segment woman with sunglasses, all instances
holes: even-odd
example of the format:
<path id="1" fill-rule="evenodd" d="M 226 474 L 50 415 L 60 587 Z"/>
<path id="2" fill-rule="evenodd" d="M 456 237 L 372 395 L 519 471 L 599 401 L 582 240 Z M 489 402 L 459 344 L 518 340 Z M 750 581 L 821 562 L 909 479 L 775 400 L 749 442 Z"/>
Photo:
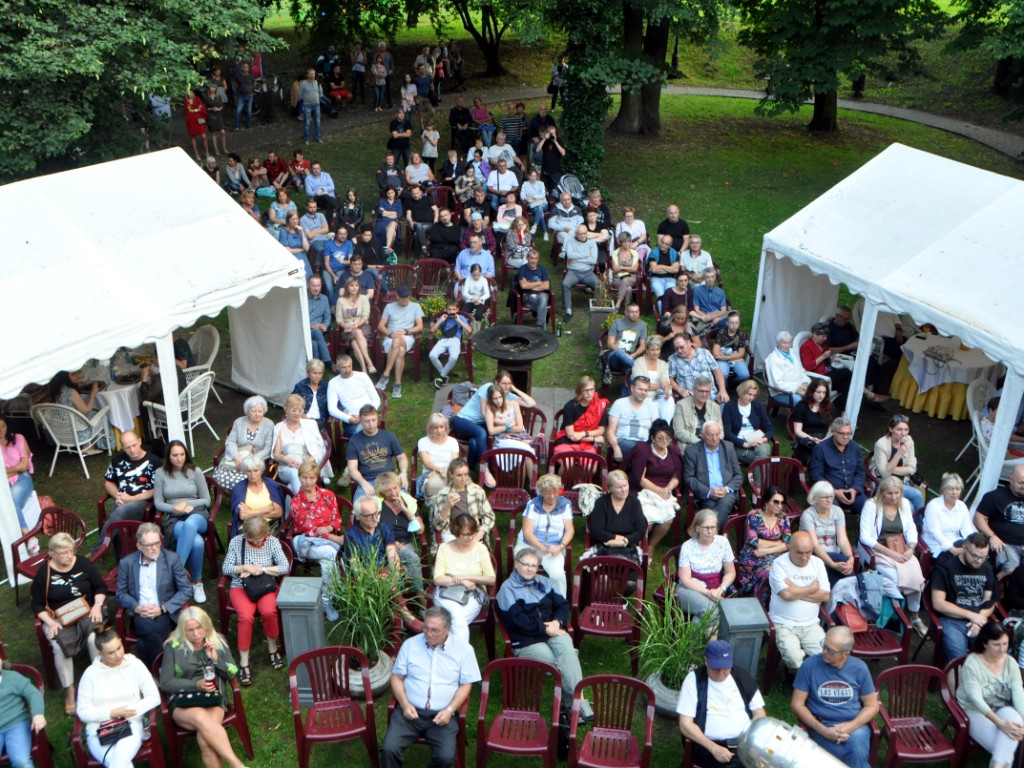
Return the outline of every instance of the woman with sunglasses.
<path id="1" fill-rule="evenodd" d="M 888 424 L 888 434 L 876 440 L 870 466 L 871 471 L 880 482 L 892 475 L 902 480 L 904 484 L 903 495 L 915 512 L 924 506 L 924 496 L 911 478 L 918 473 L 914 442 L 909 433 L 909 417 L 905 415 L 894 415 Z"/>
<path id="2" fill-rule="evenodd" d="M 791 536 L 791 527 L 786 514 L 786 495 L 779 487 L 772 485 L 767 488 L 764 494 L 763 509 L 750 511 L 747 516 L 746 537 L 737 559 L 737 566 L 739 582 L 739 594 L 748 596 L 754 593 L 758 586 L 767 579 L 773 562 L 780 555 L 788 551 L 788 546 Z"/>

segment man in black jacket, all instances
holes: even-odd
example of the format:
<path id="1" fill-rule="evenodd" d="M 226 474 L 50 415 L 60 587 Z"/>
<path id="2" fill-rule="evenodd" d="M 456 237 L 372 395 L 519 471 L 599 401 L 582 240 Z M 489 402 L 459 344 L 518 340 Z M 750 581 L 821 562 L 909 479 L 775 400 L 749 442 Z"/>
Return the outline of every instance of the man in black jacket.
<path id="1" fill-rule="evenodd" d="M 443 207 L 439 212 L 439 221 L 433 224 L 428 233 L 428 254 L 430 258 L 443 259 L 453 266 L 460 249 L 460 243 L 463 230 L 453 222 L 451 211 Z"/>

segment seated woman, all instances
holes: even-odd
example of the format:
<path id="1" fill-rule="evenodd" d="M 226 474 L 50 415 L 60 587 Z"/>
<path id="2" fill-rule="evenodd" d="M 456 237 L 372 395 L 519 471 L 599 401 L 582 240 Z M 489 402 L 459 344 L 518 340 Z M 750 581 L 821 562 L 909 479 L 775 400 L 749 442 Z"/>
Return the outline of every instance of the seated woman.
<path id="1" fill-rule="evenodd" d="M 285 664 L 278 650 L 278 639 L 280 631 L 277 607 L 277 577 L 289 574 L 288 560 L 278 539 L 270 534 L 270 528 L 263 517 L 251 517 L 242 523 L 241 532 L 230 540 L 222 567 L 223 575 L 231 577 L 229 599 L 238 616 L 239 683 L 244 686 L 252 685 L 252 679 L 249 658 L 256 611 L 260 613 L 269 650 L 269 660 L 274 669 L 281 669 Z M 268 581 L 260 578 L 266 575 L 274 578 Z"/>
<path id="2" fill-rule="evenodd" d="M 828 382 L 816 378 L 808 387 L 794 409 L 792 417 L 793 436 L 793 457 L 798 459 L 806 466 L 809 462 L 814 447 L 828 436 L 833 416 L 832 404 Z"/>
<path id="3" fill-rule="evenodd" d="M 537 170 L 533 168 L 520 189 L 520 198 L 532 215 L 535 223 L 530 229 L 531 234 L 534 234 L 539 226 L 544 235 L 544 240 L 548 241 L 548 229 L 545 215 L 548 206 L 547 189 L 539 177 Z"/>
<path id="4" fill-rule="evenodd" d="M 972 653 L 968 654 L 961 669 L 956 698 L 968 717 L 970 736 L 991 754 L 990 768 L 1008 768 L 1015 763 L 1015 755 L 1024 737 L 1024 689 L 1019 668 L 1007 652 L 1012 633 L 1009 628 L 995 621 L 989 621 L 979 631 L 972 644 Z"/>
<path id="5" fill-rule="evenodd" d="M 431 509 L 431 530 L 441 534 L 442 541 L 451 541 L 456 537 L 449 529 L 450 522 L 459 515 L 468 514 L 477 522 L 476 534 L 477 540 L 484 540 L 494 524 L 495 516 L 483 488 L 472 482 L 468 464 L 464 459 L 457 458 L 450 463 L 447 470 L 446 485 L 428 502 Z"/>
<path id="6" fill-rule="evenodd" d="M 205 552 L 205 543 L 203 537 L 207 530 L 211 503 L 209 490 L 203 473 L 196 468 L 183 442 L 179 440 L 173 440 L 168 444 L 166 457 L 162 466 L 154 473 L 154 506 L 161 512 L 164 537 L 167 542 L 176 542 L 175 552 L 190 575 L 195 603 L 205 603 L 206 597 L 202 581 L 202 570 Z"/>
<path id="7" fill-rule="evenodd" d="M 787 331 L 781 331 L 776 335 L 776 348 L 764 358 L 764 370 L 767 383 L 774 391 L 770 391 L 771 399 L 784 406 L 795 407 L 808 388 L 812 378 L 806 373 L 800 359 L 799 352 L 794 353 L 792 349 L 792 337 Z"/>
<path id="8" fill-rule="evenodd" d="M 536 488 L 538 494 L 526 504 L 520 523 L 520 528 L 515 548 L 515 555 L 524 550 L 532 550 L 547 574 L 552 586 L 563 598 L 567 596 L 567 578 L 565 572 L 565 551 L 570 550 L 574 535 L 572 503 L 561 494 L 563 480 L 557 475 L 548 473 L 538 479 Z"/>
<path id="9" fill-rule="evenodd" d="M 260 209 L 256 202 L 255 193 L 250 189 L 241 192 L 239 199 L 239 204 L 242 209 L 251 216 L 251 218 L 261 225 L 265 224 L 264 223 Z M 280 231 L 278 240 L 280 241 Z"/>
<path id="10" fill-rule="evenodd" d="M 329 586 L 337 573 L 337 556 L 344 543 L 343 523 L 338 507 L 336 495 L 332 491 L 318 486 L 319 472 L 316 462 L 306 461 L 299 468 L 300 491 L 294 496 L 291 507 L 293 536 L 292 543 L 296 558 L 304 562 L 316 561 L 320 566 L 322 581 L 321 601 L 327 620 L 338 621 L 338 615 L 329 598 Z"/>
<path id="11" fill-rule="evenodd" d="M 925 508 L 921 538 L 929 550 L 933 559 L 937 559 L 945 553 L 957 556 L 963 551 L 963 540 L 976 531 L 971 511 L 960 498 L 964 485 L 963 481 L 957 473 L 943 473 L 940 485 L 940 496 L 928 502 Z"/>
<path id="12" fill-rule="evenodd" d="M 841 411 L 844 409 L 852 380 L 852 370 L 843 366 L 835 357 L 828 344 L 829 323 L 815 323 L 811 330 L 811 338 L 804 343 L 799 351 L 802 364 L 806 371 L 828 377 L 831 381 L 833 391 L 839 393 L 836 399 L 836 408 Z M 864 386 L 863 396 L 868 405 L 878 410 L 883 410 L 880 404 L 889 398 L 875 394 L 869 386 Z"/>
<path id="13" fill-rule="evenodd" d="M 986 448 L 990 445 L 1001 397 L 992 397 L 987 404 L 987 413 L 979 420 L 980 433 L 979 438 L 984 444 Z M 1024 458 L 1019 451 L 1007 450 L 1004 459 L 1004 463 L 1013 466 L 1024 464 Z M 1024 434 L 1020 434 L 1019 427 L 1015 427 L 1010 439 L 1014 443 L 1018 444 L 1024 442 Z"/>
<path id="14" fill-rule="evenodd" d="M 306 363 L 307 378 L 295 384 L 292 394 L 302 397 L 305 403 L 304 408 L 304 415 L 309 419 L 315 421 L 319 429 L 326 431 L 327 427 L 328 410 L 327 403 L 327 386 L 323 383 L 324 369 L 324 362 L 315 358 Z"/>
<path id="15" fill-rule="evenodd" d="M 876 441 L 870 466 L 873 473 L 880 481 L 893 475 L 904 482 L 903 494 L 915 512 L 924 506 L 924 497 L 922 492 L 913 482 L 911 478 L 917 473 L 917 460 L 915 455 L 913 438 L 909 435 L 909 416 L 897 415 L 889 419 L 888 434 Z"/>
<path id="16" fill-rule="evenodd" d="M 523 211 L 522 206 L 516 203 L 516 196 L 515 192 L 510 192 L 505 195 L 501 205 L 498 208 L 494 219 L 492 227 L 496 235 L 500 238 L 508 233 L 517 219 L 522 219 L 523 215 Z M 528 233 L 524 219 L 522 225 L 523 231 Z"/>
<path id="17" fill-rule="evenodd" d="M 145 715 L 160 705 L 160 695 L 152 674 L 138 658 L 125 652 L 121 639 L 115 630 L 108 628 L 91 636 L 91 640 L 99 654 L 81 676 L 77 705 L 77 715 L 85 727 L 86 744 L 93 759 L 108 768 L 131 768 L 133 760 L 141 747 Z M 130 725 L 130 734 L 111 744 L 100 744 L 98 732 L 100 724 L 115 719 L 126 719 Z"/>
<path id="18" fill-rule="evenodd" d="M 649 526 L 648 532 L 650 549 L 653 550 L 669 530 L 679 508 L 676 492 L 683 477 L 683 457 L 673 438 L 672 429 L 666 420 L 656 419 L 650 428 L 649 441 L 637 443 L 623 459 L 622 468 L 629 476 L 631 493 L 636 493 Z"/>
<path id="19" fill-rule="evenodd" d="M 262 187 L 268 187 L 272 186 L 270 181 L 268 172 L 258 157 L 252 157 L 249 162 L 247 168 L 247 173 L 253 190 L 257 190 Z"/>
<path id="20" fill-rule="evenodd" d="M 713 609 L 729 592 L 736 578 L 735 557 L 727 537 L 718 534 L 717 515 L 713 509 L 703 509 L 696 513 L 689 538 L 681 546 L 678 562 L 676 596 L 683 610 L 691 616 L 698 617 Z"/>
<path id="21" fill-rule="evenodd" d="M 644 221 L 635 217 L 635 209 L 631 206 L 625 206 L 623 210 L 623 220 L 615 227 L 614 234 L 616 242 L 620 242 L 620 235 L 625 234 L 630 235 L 630 246 L 643 260 L 650 251 L 649 238 Z"/>
<path id="22" fill-rule="evenodd" d="M 674 352 L 674 339 L 680 334 L 691 337 L 694 347 L 700 347 L 702 342 L 689 318 L 689 314 L 685 304 L 678 304 L 671 309 L 668 321 L 659 323 L 657 330 L 657 337 L 662 341 L 660 359 L 667 361 Z M 652 341 L 654 337 L 648 337 L 648 343 Z"/>
<path id="23" fill-rule="evenodd" d="M 467 164 L 462 174 L 455 179 L 455 192 L 456 196 L 461 203 L 466 204 L 474 198 L 475 191 L 479 189 L 484 189 L 484 180 L 476 171 L 476 167 L 471 164 Z"/>
<path id="24" fill-rule="evenodd" d="M 759 385 L 752 379 L 748 379 L 737 385 L 737 397 L 726 402 L 722 407 L 722 419 L 724 427 L 724 438 L 733 443 L 736 449 L 737 457 L 740 462 L 747 465 L 760 458 L 766 458 L 772 455 L 773 447 L 774 427 L 763 404 L 756 400 L 759 393 Z"/>
<path id="25" fill-rule="evenodd" d="M 617 247 L 612 251 L 609 272 L 612 287 L 616 292 L 615 312 L 619 313 L 623 311 L 624 302 L 630 297 L 640 278 L 640 268 L 642 260 L 637 251 L 633 249 L 628 231 L 616 236 Z"/>
<path id="26" fill-rule="evenodd" d="M 159 688 L 168 694 L 168 707 L 175 725 L 196 732 L 204 766 L 219 766 L 226 763 L 231 768 L 246 768 L 235 754 L 222 723 L 231 695 L 228 683 L 239 671 L 232 658 L 226 639 L 217 633 L 209 616 L 201 608 L 190 606 L 180 612 L 177 626 L 166 642 L 159 681 Z M 213 673 L 212 681 L 205 678 L 212 667 Z"/>
<path id="27" fill-rule="evenodd" d="M 454 537 L 438 547 L 433 570 L 433 579 L 435 586 L 435 602 L 451 613 L 451 634 L 463 642 L 469 644 L 469 624 L 476 618 L 487 601 L 485 587 L 494 585 L 496 580 L 495 573 L 489 550 L 478 538 L 479 527 L 472 515 L 460 514 L 450 523 Z M 471 593 L 463 605 L 461 599 L 465 592 Z"/>
<path id="28" fill-rule="evenodd" d="M 359 280 L 354 277 L 347 277 L 336 304 L 336 318 L 342 344 L 348 346 L 364 372 L 368 374 L 376 374 L 369 348 L 369 344 L 372 337 L 372 329 L 369 323 L 370 311 L 370 302 L 367 296 L 362 294 Z"/>
<path id="29" fill-rule="evenodd" d="M 23 536 L 29 531 L 24 512 L 25 506 L 32 494 L 34 489 L 32 478 L 34 471 L 32 460 L 33 456 L 23 435 L 10 432 L 6 417 L 0 417 L 0 447 L 20 529 Z M 28 542 L 27 547 L 31 556 L 39 552 L 38 541 L 33 538 Z"/>
<path id="30" fill-rule="evenodd" d="M 522 215 L 520 206 L 516 206 L 520 212 L 510 221 L 506 220 L 507 234 L 503 242 L 504 264 L 517 269 L 525 264 L 527 256 L 533 245 L 533 238 L 528 226 L 527 220 Z M 500 207 L 497 215 L 495 232 L 499 231 L 496 224 L 502 222 L 502 212 L 507 204 Z"/>
<path id="31" fill-rule="evenodd" d="M 278 240 L 303 266 L 307 281 L 313 274 L 308 255 L 310 248 L 310 244 L 304 230 L 300 225 L 300 220 L 297 211 L 290 211 L 286 216 L 286 225 L 278 233 Z"/>
<path id="32" fill-rule="evenodd" d="M 404 213 L 402 204 L 398 197 L 396 188 L 388 186 L 384 192 L 384 197 L 380 199 L 377 207 L 374 231 L 377 241 L 386 249 L 390 249 L 397 238 Z"/>
<path id="33" fill-rule="evenodd" d="M 487 404 L 483 411 L 486 430 L 492 439 L 494 448 L 508 448 L 527 451 L 535 456 L 535 451 L 531 443 L 532 437 L 526 432 L 521 410 L 518 401 L 507 397 L 501 387 L 492 387 L 488 393 Z M 531 473 L 528 467 L 527 474 Z"/>
<path id="34" fill-rule="evenodd" d="M 895 584 L 906 599 L 910 620 L 916 632 L 922 637 L 926 636 L 928 628 L 919 616 L 921 597 L 925 582 L 921 567 L 914 551 L 918 536 L 910 504 L 903 496 L 903 482 L 898 477 L 890 476 L 880 482 L 874 498 L 867 501 L 861 513 L 859 532 L 859 549 L 862 559 L 866 562 L 874 555 L 876 570 L 885 578 Z"/>
<path id="35" fill-rule="evenodd" d="M 747 348 L 749 344 L 749 338 L 745 332 L 740 329 L 741 314 L 734 310 L 728 313 L 726 317 L 726 327 L 717 334 L 713 341 L 711 352 L 726 380 L 733 376 L 738 384 L 751 378 L 747 360 Z"/>
<path id="36" fill-rule="evenodd" d="M 405 167 L 404 172 L 407 187 L 417 185 L 424 189 L 435 181 L 435 179 L 432 169 L 424 162 L 420 153 L 412 153 L 410 164 Z"/>
<path id="37" fill-rule="evenodd" d="M 631 373 L 631 378 L 644 377 L 649 378 L 650 386 L 646 399 L 652 401 L 658 409 L 660 418 L 670 423 L 673 418 L 675 411 L 675 401 L 672 395 L 671 382 L 667 362 L 661 358 L 662 346 L 662 339 L 657 336 L 648 337 L 643 356 L 636 358 Z"/>
<path id="38" fill-rule="evenodd" d="M 483 105 L 480 96 L 473 99 L 473 106 L 470 110 L 476 129 L 478 136 L 482 139 L 484 146 L 490 147 L 496 129 L 489 109 Z"/>
<path id="39" fill-rule="evenodd" d="M 101 624 L 104 619 L 104 604 L 108 596 L 108 590 L 102 576 L 92 561 L 75 553 L 76 542 L 68 533 L 60 532 L 52 536 L 48 545 L 48 557 L 44 567 L 40 567 L 32 581 L 31 592 L 31 609 L 43 625 L 44 635 L 50 643 L 57 677 L 65 693 L 65 714 L 75 714 L 76 704 L 74 680 L 74 657 L 87 648 L 91 659 L 95 659 L 98 652 L 94 644 L 88 642 L 92 626 Z"/>
<path id="40" fill-rule="evenodd" d="M 595 555 L 624 557 L 640 564 L 639 546 L 646 537 L 648 524 L 641 505 L 636 496 L 630 493 L 629 477 L 622 469 L 616 469 L 608 473 L 607 484 L 608 492 L 598 498 L 587 521 L 591 544 Z"/>
<path id="41" fill-rule="evenodd" d="M 226 160 L 225 173 L 224 188 L 231 193 L 236 194 L 249 190 L 251 186 L 251 182 L 242 164 L 242 158 L 238 155 L 234 153 L 229 153 Z"/>
<path id="42" fill-rule="evenodd" d="M 213 479 L 223 489 L 229 492 L 246 477 L 242 467 L 242 462 L 247 456 L 255 455 L 262 463 L 269 459 L 273 445 L 274 431 L 273 423 L 264 417 L 268 406 L 266 400 L 257 394 L 245 399 L 243 406 L 244 415 L 235 420 L 225 442 L 223 453 L 213 475 Z"/>
<path id="43" fill-rule="evenodd" d="M 0 710 L 6 713 L 4 740 L 5 753 L 11 765 L 17 767 L 34 766 L 31 755 L 33 734 L 38 734 L 46 727 L 45 708 L 43 697 L 31 679 L 14 670 L 10 661 L 4 659 L 0 664 L 4 682 L 0 689 Z"/>
<path id="44" fill-rule="evenodd" d="M 296 205 L 290 198 L 287 189 L 282 187 L 277 190 L 275 201 L 271 203 L 268 210 L 267 229 L 276 236 L 279 231 L 286 225 L 287 215 L 290 211 L 297 211 Z"/>
<path id="45" fill-rule="evenodd" d="M 819 481 L 812 486 L 807 496 L 808 507 L 802 514 L 800 520 L 800 530 L 807 531 L 814 536 L 813 553 L 824 562 L 831 586 L 841 579 L 853 574 L 853 554 L 846 528 L 845 516 L 841 508 L 834 504 L 835 497 L 833 486 L 826 481 Z"/>
<path id="46" fill-rule="evenodd" d="M 272 478 L 264 474 L 265 470 L 264 462 L 254 455 L 249 455 L 242 460 L 242 468 L 245 478 L 232 488 L 230 502 L 232 513 L 232 519 L 229 531 L 229 536 L 234 536 L 244 521 L 253 517 L 260 517 L 266 520 L 272 531 L 280 530 L 285 500 L 281 486 Z"/>
<path id="47" fill-rule="evenodd" d="M 558 455 L 571 451 L 585 451 L 599 454 L 604 446 L 604 436 L 607 425 L 607 410 L 610 404 L 608 400 L 598 395 L 595 381 L 592 377 L 584 375 L 577 381 L 574 398 L 566 403 L 562 410 L 562 428 L 553 434 L 550 466 L 554 469 Z"/>
<path id="48" fill-rule="evenodd" d="M 375 499 L 380 517 L 380 523 L 391 528 L 394 538 L 398 559 L 409 578 L 409 582 L 418 603 L 424 604 L 425 594 L 422 567 L 417 539 L 417 534 L 423 530 L 423 523 L 420 518 L 416 499 L 401 489 L 398 475 L 393 472 L 384 472 L 374 481 Z"/>
<path id="49" fill-rule="evenodd" d="M 484 413 L 488 399 L 488 393 L 493 388 L 500 388 L 506 394 L 506 400 L 517 400 L 527 407 L 536 407 L 536 402 L 529 395 L 514 386 L 511 374 L 507 370 L 499 369 L 493 381 L 481 386 L 452 420 L 451 429 L 454 435 L 469 442 L 468 462 L 474 470 L 478 465 L 480 458 L 487 449 L 488 435 Z"/>
<path id="50" fill-rule="evenodd" d="M 355 188 L 349 187 L 346 191 L 345 199 L 338 210 L 336 222 L 340 225 L 344 225 L 348 232 L 348 236 L 349 240 L 353 240 L 359 228 L 363 222 L 364 216 L 363 205 L 359 199 L 358 194 Z"/>
<path id="51" fill-rule="evenodd" d="M 274 432 L 275 436 L 272 454 L 273 459 L 278 462 L 278 481 L 287 486 L 291 490 L 293 495 L 299 491 L 298 469 L 306 460 L 314 460 L 319 467 L 326 455 L 326 446 L 315 421 L 304 417 L 305 400 L 299 395 L 291 394 L 284 401 L 285 420 L 276 425 Z M 333 473 L 328 462 L 321 471 L 325 481 L 330 479 Z"/>
<path id="52" fill-rule="evenodd" d="M 459 444 L 449 433 L 449 424 L 447 419 L 442 413 L 432 413 L 428 418 L 425 428 L 426 436 L 419 439 L 417 446 L 417 458 L 421 470 L 415 481 L 415 497 L 421 499 L 433 498 L 444 486 L 446 474 L 452 461 L 458 458 L 460 454 Z"/>
<path id="53" fill-rule="evenodd" d="M 791 528 L 786 513 L 786 497 L 784 491 L 773 485 L 765 489 L 763 500 L 763 509 L 748 511 L 746 538 L 737 558 L 737 567 L 739 579 L 739 595 L 751 596 L 762 583 L 767 582 L 772 564 L 778 556 L 788 551 L 788 546 L 791 536 Z"/>
<path id="54" fill-rule="evenodd" d="M 47 389 L 52 402 L 72 408 L 87 418 L 92 414 L 96 400 L 96 396 L 99 390 L 99 382 L 93 382 L 87 400 L 80 394 L 79 389 L 83 384 L 80 371 L 71 372 L 61 371 L 54 378 Z M 105 433 L 98 438 L 92 447 L 82 452 L 86 456 L 94 455 L 110 448 L 108 437 Z M 78 439 L 83 442 L 87 441 L 91 430 L 87 427 L 78 430 Z"/>

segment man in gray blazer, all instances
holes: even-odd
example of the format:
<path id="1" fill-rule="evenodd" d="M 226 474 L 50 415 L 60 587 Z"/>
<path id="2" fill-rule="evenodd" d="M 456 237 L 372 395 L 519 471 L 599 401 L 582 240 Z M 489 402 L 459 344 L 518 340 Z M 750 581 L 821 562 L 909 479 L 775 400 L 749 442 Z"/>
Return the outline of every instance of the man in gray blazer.
<path id="1" fill-rule="evenodd" d="M 696 509 L 713 508 L 717 515 L 719 531 L 722 530 L 738 500 L 743 478 L 734 447 L 729 441 L 722 441 L 722 427 L 715 421 L 706 421 L 701 431 L 701 441 L 687 447 L 684 453 L 684 479 L 687 486 L 694 493 Z"/>
<path id="2" fill-rule="evenodd" d="M 149 668 L 162 649 L 163 643 L 176 625 L 179 612 L 192 597 L 193 591 L 192 583 L 176 553 L 172 551 L 162 552 L 162 532 L 154 523 L 142 523 L 136 534 L 138 550 L 126 556 L 119 562 L 116 595 L 119 606 L 131 615 L 138 640 L 136 655 Z"/>

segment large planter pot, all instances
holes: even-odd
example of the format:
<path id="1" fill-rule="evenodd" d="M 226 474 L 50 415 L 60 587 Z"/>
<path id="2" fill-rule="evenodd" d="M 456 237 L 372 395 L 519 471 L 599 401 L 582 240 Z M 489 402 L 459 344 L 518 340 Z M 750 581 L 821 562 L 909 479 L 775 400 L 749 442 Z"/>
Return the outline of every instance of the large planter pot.
<path id="1" fill-rule="evenodd" d="M 392 658 L 382 652 L 377 663 L 369 670 L 371 692 L 375 698 L 383 694 L 390 686 L 390 681 L 394 662 Z M 365 699 L 361 674 L 352 674 L 349 681 L 350 692 L 353 697 L 359 699 Z"/>
<path id="2" fill-rule="evenodd" d="M 615 311 L 613 302 L 600 303 L 591 298 L 589 309 L 589 341 L 594 344 L 598 343 L 603 332 L 602 326 L 605 321 Z"/>
<path id="3" fill-rule="evenodd" d="M 655 710 L 657 715 L 663 718 L 675 721 L 679 719 L 676 711 L 676 707 L 680 691 L 676 689 L 669 688 L 663 684 L 660 676 L 657 672 L 646 678 L 645 683 L 651 688 L 655 695 Z"/>

